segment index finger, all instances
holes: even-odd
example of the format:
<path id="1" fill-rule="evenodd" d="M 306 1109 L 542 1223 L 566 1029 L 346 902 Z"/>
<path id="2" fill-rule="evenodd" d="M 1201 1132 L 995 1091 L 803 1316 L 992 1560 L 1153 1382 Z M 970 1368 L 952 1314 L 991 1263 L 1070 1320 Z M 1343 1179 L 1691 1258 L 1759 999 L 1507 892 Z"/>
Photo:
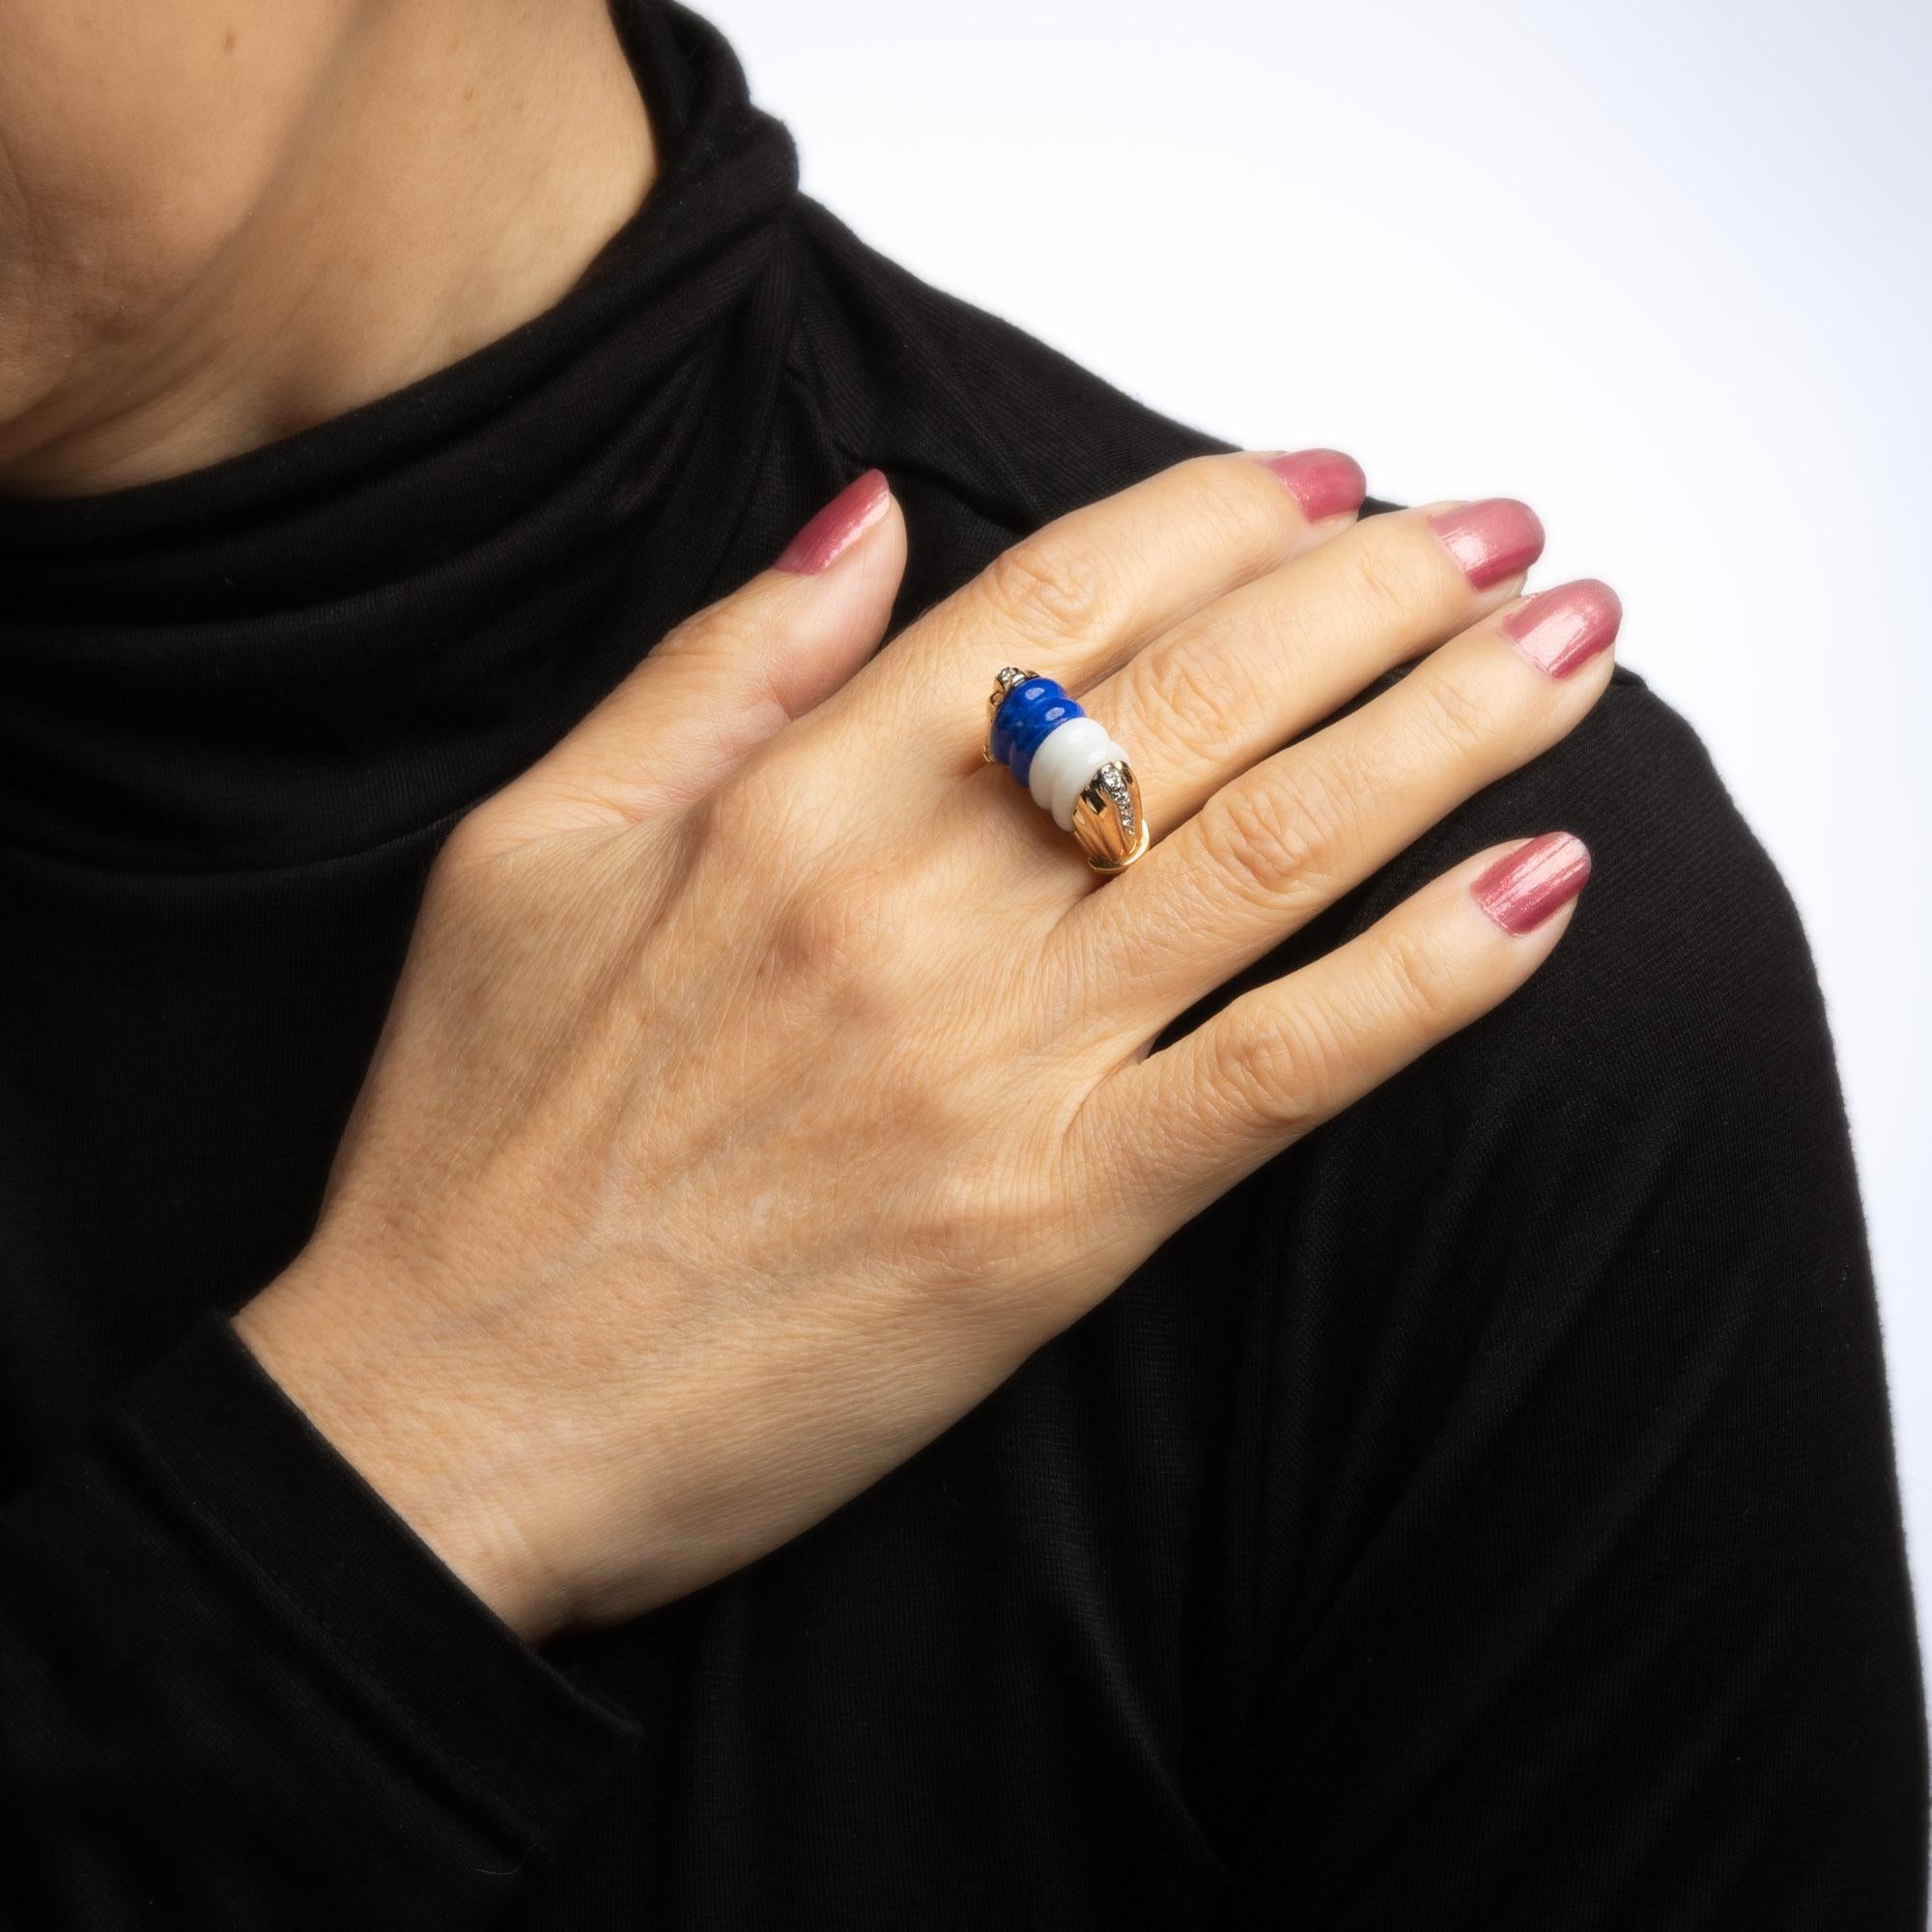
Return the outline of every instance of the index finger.
<path id="1" fill-rule="evenodd" d="M 982 721 L 995 671 L 1009 664 L 1058 679 L 1072 689 L 1094 681 L 1172 625 L 1348 527 L 1363 499 L 1366 480 L 1353 460 L 1334 450 L 1217 455 L 1188 459 L 1111 497 L 1065 515 L 1014 545 L 877 655 L 824 706 L 827 725 L 856 729 L 872 745 L 890 744 L 908 768 L 937 758 L 949 775 L 979 763 L 979 734 L 961 721 Z"/>

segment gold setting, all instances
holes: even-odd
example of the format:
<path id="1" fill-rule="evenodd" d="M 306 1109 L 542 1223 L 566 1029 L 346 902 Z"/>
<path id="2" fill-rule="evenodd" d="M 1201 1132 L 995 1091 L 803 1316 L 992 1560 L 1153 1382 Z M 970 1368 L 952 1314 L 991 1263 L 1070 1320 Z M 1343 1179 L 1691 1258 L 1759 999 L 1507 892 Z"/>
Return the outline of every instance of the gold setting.
<path id="1" fill-rule="evenodd" d="M 1123 870 L 1147 852 L 1151 834 L 1140 805 L 1138 783 L 1129 766 L 1123 761 L 1104 767 L 1079 795 L 1072 810 L 1072 832 L 1095 871 L 1110 874 Z M 1118 772 L 1120 783 L 1109 786 L 1104 774 Z"/>
<path id="2" fill-rule="evenodd" d="M 1027 682 L 1040 675 L 1037 671 L 1009 666 L 1002 668 L 996 675 L 988 700 L 988 713 L 986 730 L 982 745 L 982 759 L 986 762 L 994 762 L 994 755 L 991 746 L 991 735 L 993 721 L 1006 696 L 1014 685 Z"/>

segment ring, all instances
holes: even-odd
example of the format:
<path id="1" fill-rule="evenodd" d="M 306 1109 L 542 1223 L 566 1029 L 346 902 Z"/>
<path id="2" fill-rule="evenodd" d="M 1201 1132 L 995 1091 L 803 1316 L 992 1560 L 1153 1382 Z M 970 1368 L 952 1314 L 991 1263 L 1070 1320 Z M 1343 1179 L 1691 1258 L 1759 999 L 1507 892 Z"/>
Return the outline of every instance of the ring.
<path id="1" fill-rule="evenodd" d="M 1096 871 L 1114 874 L 1144 855 L 1151 840 L 1136 779 L 1122 748 L 1055 680 L 1009 666 L 998 671 L 988 701 L 989 723 L 982 753 L 987 762 L 1002 761 L 1063 830 L 1071 831 Z"/>

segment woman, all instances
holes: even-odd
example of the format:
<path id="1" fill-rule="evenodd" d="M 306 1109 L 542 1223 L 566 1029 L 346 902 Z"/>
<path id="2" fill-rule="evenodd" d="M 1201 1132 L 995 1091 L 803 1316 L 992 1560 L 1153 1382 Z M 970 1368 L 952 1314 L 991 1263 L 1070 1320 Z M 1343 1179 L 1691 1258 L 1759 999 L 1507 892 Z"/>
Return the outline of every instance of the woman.
<path id="1" fill-rule="evenodd" d="M 1611 659 L 1616 600 L 1595 583 L 1526 591 L 1541 526 L 1507 500 L 1378 515 L 1346 457 L 1229 451 L 900 272 L 796 192 L 793 153 L 713 32 L 676 8 L 444 4 L 151 10 L 104 38 L 78 9 L 16 0 L 6 72 L 5 810 L 7 1506 L 0 1548 L 6 1913 L 30 1925 L 1898 1925 L 1922 1923 L 1923 1719 L 1870 1284 L 1829 1040 L 1791 908 L 1686 729 Z"/>

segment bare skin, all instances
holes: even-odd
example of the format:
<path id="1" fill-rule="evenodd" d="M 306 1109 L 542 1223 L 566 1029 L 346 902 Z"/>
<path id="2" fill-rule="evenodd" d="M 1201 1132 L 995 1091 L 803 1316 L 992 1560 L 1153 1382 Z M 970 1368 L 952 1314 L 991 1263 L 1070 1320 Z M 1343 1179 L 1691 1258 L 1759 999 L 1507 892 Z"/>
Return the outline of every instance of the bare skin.
<path id="1" fill-rule="evenodd" d="M 0 485 L 14 494 L 88 494 L 204 467 L 342 412 L 443 366 L 554 304 L 645 197 L 657 166 L 647 117 L 601 0 L 171 0 L 167 7 L 94 8 L 64 0 L 0 0 Z"/>
<path id="2" fill-rule="evenodd" d="M 1496 852 L 1474 855 L 1364 936 L 1151 1055 L 1161 1029 L 1481 788 L 1573 729 L 1608 682 L 1609 653 L 1553 676 L 1503 634 L 1522 577 L 1474 583 L 1425 513 L 1309 521 L 1275 473 L 1241 455 L 1189 463 L 1033 536 L 875 656 L 905 559 L 906 528 L 891 497 L 823 568 L 769 572 L 676 629 L 558 748 L 461 825 L 437 866 L 397 998 L 308 1248 L 237 1318 L 269 1371 L 469 1586 L 526 1636 L 622 1618 L 701 1585 L 795 1535 L 944 1429 L 1240 1177 L 1518 987 L 1559 940 L 1570 905 L 1515 930 L 1470 890 Z M 600 0 L 183 0 L 109 21 L 65 0 L 7 0 L 0 88 L 0 488 L 73 495 L 149 481 L 231 456 L 406 384 L 554 303 L 649 190 L 654 150 Z M 976 748 L 991 670 L 1010 663 L 1058 676 L 1134 753 L 1157 844 L 1110 882 Z M 1344 722 L 1302 735 L 1393 664 L 1412 674 Z M 881 810 L 882 747 L 901 794 Z"/>

